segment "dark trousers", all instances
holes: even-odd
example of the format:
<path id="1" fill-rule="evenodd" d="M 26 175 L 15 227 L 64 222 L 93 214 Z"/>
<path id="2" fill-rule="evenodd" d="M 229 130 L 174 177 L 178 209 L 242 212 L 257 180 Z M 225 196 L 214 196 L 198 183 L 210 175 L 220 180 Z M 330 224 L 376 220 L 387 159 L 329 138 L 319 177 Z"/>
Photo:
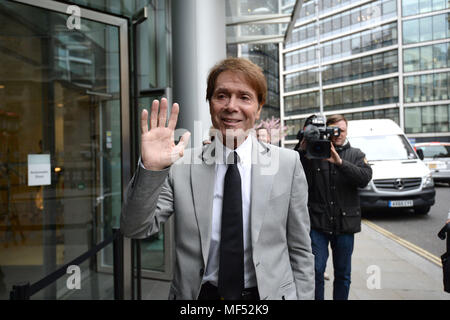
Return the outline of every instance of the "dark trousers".
<path id="1" fill-rule="evenodd" d="M 327 260 L 329 255 L 328 250 L 328 246 L 330 243 L 332 251 L 334 273 L 333 292 L 333 300 L 347 300 L 348 298 L 351 280 L 351 260 L 354 244 L 354 235 L 352 234 L 331 235 L 312 229 L 310 233 L 312 245 L 312 249 L 315 259 L 315 300 L 324 300 L 324 273 L 326 268 Z"/>
<path id="2" fill-rule="evenodd" d="M 218 288 L 210 283 L 208 282 L 207 282 L 202 285 L 198 300 L 223 300 L 220 296 L 218 292 Z M 242 293 L 242 298 L 239 300 L 260 300 L 260 299 L 257 287 L 252 287 L 254 288 L 246 288 Z"/>

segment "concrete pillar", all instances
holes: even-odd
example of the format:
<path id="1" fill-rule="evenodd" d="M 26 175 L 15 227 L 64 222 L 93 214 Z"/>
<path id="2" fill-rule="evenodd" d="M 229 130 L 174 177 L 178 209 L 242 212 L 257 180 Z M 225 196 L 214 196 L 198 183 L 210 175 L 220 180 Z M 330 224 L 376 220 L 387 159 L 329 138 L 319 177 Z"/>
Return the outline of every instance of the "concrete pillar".
<path id="1" fill-rule="evenodd" d="M 180 103 L 180 113 L 177 128 L 184 128 L 191 132 L 190 146 L 199 146 L 207 133 L 211 124 L 209 106 L 206 100 L 207 75 L 212 67 L 219 61 L 226 58 L 225 0 L 172 0 L 172 26 L 173 42 L 172 46 L 173 62 L 173 102 Z M 199 129 L 201 126 L 201 134 Z"/>

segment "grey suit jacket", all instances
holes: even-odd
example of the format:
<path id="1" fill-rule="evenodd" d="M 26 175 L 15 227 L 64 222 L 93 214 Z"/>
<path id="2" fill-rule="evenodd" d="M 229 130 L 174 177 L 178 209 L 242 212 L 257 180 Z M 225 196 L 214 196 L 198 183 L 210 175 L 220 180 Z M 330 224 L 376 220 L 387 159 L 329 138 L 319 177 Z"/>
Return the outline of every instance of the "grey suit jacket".
<path id="1" fill-rule="evenodd" d="M 251 136 L 253 140 L 252 156 L 250 226 L 253 259 L 259 292 L 261 299 L 314 299 L 314 259 L 311 248 L 310 235 L 310 223 L 307 205 L 307 182 L 297 152 L 258 142 L 255 137 Z M 175 231 L 175 263 L 173 280 L 170 288 L 169 299 L 197 299 L 208 260 L 211 231 L 216 152 L 214 143 L 201 148 L 185 150 L 185 155 L 170 167 L 161 171 L 148 171 L 139 166 L 128 186 L 121 216 L 121 229 L 125 236 L 133 238 L 145 238 L 157 232 L 162 224 L 173 214 Z"/>

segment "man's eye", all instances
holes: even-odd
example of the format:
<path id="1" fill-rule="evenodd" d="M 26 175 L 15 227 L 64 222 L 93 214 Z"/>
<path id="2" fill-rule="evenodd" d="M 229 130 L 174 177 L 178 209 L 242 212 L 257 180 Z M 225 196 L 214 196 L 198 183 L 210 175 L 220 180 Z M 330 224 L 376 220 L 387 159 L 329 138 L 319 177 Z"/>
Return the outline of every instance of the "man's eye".
<path id="1" fill-rule="evenodd" d="M 245 95 L 241 97 L 242 100 L 246 100 L 246 101 L 250 100 L 250 97 Z"/>

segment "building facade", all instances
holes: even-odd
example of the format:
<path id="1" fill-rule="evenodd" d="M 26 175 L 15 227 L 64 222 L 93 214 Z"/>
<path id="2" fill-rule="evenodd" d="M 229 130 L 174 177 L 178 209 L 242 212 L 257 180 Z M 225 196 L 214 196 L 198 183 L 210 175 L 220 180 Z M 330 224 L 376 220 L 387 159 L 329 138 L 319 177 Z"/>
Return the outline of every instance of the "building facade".
<path id="1" fill-rule="evenodd" d="M 343 113 L 348 120 L 356 119 L 389 118 L 398 123 L 409 137 L 417 141 L 450 141 L 449 116 L 450 106 L 449 93 L 450 41 L 449 26 L 450 5 L 448 1 L 438 0 L 377 0 L 373 1 L 343 0 L 304 1 L 294 27 L 282 49 L 281 70 L 281 117 L 289 129 L 284 142 L 285 147 L 293 147 L 297 142 L 295 137 L 307 116 L 323 111 L 324 115 Z M 294 1 L 288 1 L 287 5 L 294 5 Z"/>

